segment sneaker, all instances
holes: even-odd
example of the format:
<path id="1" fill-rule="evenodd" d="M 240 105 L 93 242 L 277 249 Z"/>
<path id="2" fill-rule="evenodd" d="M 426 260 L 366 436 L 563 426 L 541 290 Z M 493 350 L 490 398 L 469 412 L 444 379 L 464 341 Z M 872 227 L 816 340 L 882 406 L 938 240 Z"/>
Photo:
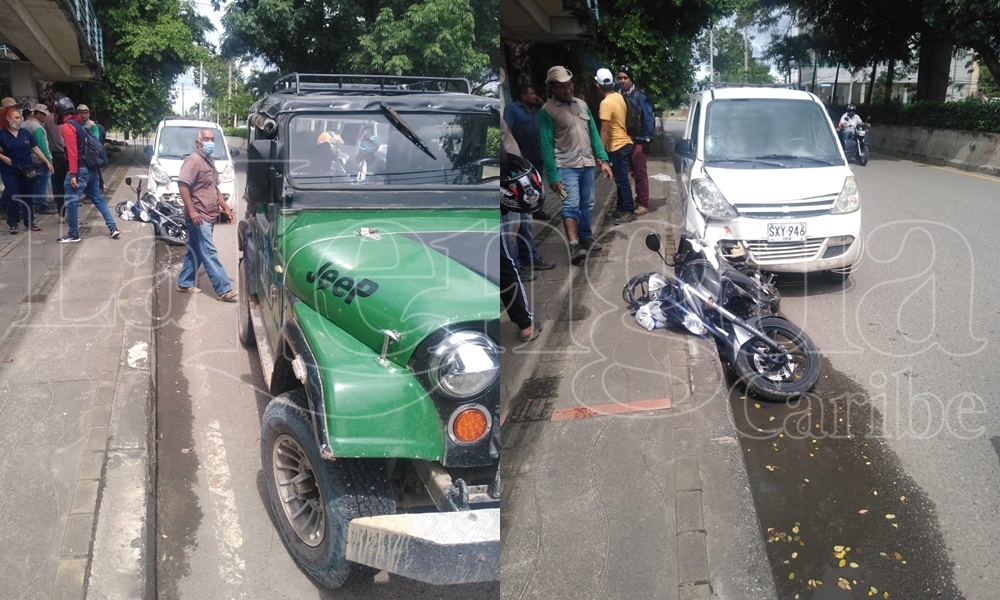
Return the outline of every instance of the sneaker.
<path id="1" fill-rule="evenodd" d="M 118 229 L 116 228 L 111 230 L 109 236 L 113 239 L 117 239 L 120 237 L 120 233 Z"/>
<path id="2" fill-rule="evenodd" d="M 226 302 L 236 302 L 238 294 L 233 288 L 228 291 L 218 295 L 217 298 L 219 301 Z"/>
<path id="3" fill-rule="evenodd" d="M 630 223 L 636 220 L 635 212 L 627 211 L 622 213 L 617 217 L 613 221 L 614 225 L 620 225 Z"/>
<path id="4" fill-rule="evenodd" d="M 648 208 L 643 206 L 638 206 L 634 212 L 635 216 L 640 216 L 648 214 Z"/>
<path id="5" fill-rule="evenodd" d="M 526 269 L 523 267 L 518 268 L 518 276 L 522 282 L 531 281 L 535 279 L 536 275 L 534 271 Z"/>
<path id="6" fill-rule="evenodd" d="M 550 270 L 555 268 L 556 264 L 552 261 L 547 260 L 541 257 L 539 257 L 537 261 L 533 261 L 532 266 L 532 271 L 545 271 Z"/>
<path id="7" fill-rule="evenodd" d="M 77 243 L 81 241 L 81 238 L 78 236 L 71 236 L 67 235 L 59 238 L 56 241 L 59 243 Z"/>
<path id="8" fill-rule="evenodd" d="M 571 261 L 572 264 L 577 265 L 581 264 L 587 258 L 587 250 L 581 246 L 580 242 L 570 242 L 569 246 Z"/>
<path id="9" fill-rule="evenodd" d="M 178 284 L 175 286 L 177 291 L 183 293 L 194 294 L 201 293 L 201 290 L 198 288 L 193 286 L 189 287 L 182 286 Z"/>
<path id="10" fill-rule="evenodd" d="M 39 232 L 43 230 L 37 225 L 38 224 L 33 223 L 30 226 L 30 230 L 34 232 Z"/>
<path id="11" fill-rule="evenodd" d="M 10 227 L 10 229 L 9 231 L 11 235 L 15 235 L 18 233 L 18 229 L 15 225 L 14 227 Z"/>

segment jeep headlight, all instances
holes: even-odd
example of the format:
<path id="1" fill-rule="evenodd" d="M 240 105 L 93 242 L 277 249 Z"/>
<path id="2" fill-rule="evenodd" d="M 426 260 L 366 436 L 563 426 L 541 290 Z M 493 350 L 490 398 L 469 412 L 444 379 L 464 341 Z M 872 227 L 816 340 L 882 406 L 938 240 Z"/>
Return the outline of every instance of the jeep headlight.
<path id="1" fill-rule="evenodd" d="M 860 209 L 860 198 L 858 185 L 854 176 L 846 176 L 844 185 L 832 209 L 831 214 L 842 214 L 854 212 Z"/>
<path id="2" fill-rule="evenodd" d="M 231 161 L 229 161 L 224 168 L 220 175 L 220 183 L 229 183 L 235 180 L 235 170 Z"/>
<path id="3" fill-rule="evenodd" d="M 431 350 L 429 374 L 432 384 L 445 395 L 454 399 L 464 399 L 473 397 L 483 392 L 498 378 L 500 369 L 497 347 L 484 333 L 472 331 L 460 331 L 449 334 Z"/>
<path id="4" fill-rule="evenodd" d="M 705 216 L 711 218 L 733 218 L 738 216 L 738 212 L 726 199 L 719 189 L 710 179 L 704 178 L 692 182 L 691 195 L 699 211 Z"/>
<path id="5" fill-rule="evenodd" d="M 164 185 L 170 183 L 170 177 L 169 175 L 158 162 L 154 161 L 150 167 L 150 175 L 157 184 Z"/>

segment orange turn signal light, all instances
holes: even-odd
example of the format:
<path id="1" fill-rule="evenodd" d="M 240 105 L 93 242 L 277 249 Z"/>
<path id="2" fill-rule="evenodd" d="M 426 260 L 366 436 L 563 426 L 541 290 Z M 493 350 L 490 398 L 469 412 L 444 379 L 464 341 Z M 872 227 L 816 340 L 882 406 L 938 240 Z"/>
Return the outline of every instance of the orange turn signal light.
<path id="1" fill-rule="evenodd" d="M 459 443 L 470 444 L 477 442 L 483 438 L 489 430 L 489 422 L 488 415 L 482 410 L 478 408 L 470 407 L 462 410 L 452 418 L 452 432 L 454 437 Z"/>

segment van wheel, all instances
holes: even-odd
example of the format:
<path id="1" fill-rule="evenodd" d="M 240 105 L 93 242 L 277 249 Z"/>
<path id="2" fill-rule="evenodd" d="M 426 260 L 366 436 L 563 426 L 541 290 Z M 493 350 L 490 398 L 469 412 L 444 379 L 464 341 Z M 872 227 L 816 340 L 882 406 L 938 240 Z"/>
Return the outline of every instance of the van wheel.
<path id="1" fill-rule="evenodd" d="M 346 560 L 346 545 L 349 522 L 355 518 L 396 513 L 395 502 L 384 461 L 375 459 L 323 459 L 318 450 L 304 390 L 298 389 L 275 397 L 266 408 L 261 424 L 261 453 L 263 473 L 273 515 L 283 542 L 295 561 L 324 588 L 333 589 L 365 580 L 373 576 L 378 570 Z"/>

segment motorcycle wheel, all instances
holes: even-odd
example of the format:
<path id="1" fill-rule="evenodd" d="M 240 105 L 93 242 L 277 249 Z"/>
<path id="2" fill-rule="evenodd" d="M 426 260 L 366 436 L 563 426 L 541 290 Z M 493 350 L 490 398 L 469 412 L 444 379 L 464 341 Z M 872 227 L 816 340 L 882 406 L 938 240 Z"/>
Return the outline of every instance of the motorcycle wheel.
<path id="1" fill-rule="evenodd" d="M 129 202 L 127 201 L 122 201 L 116 205 L 116 213 L 118 214 L 119 218 L 126 221 L 130 220 L 131 207 L 128 206 Z"/>
<path id="2" fill-rule="evenodd" d="M 169 244 L 181 246 L 187 245 L 188 239 L 188 233 L 187 228 L 172 220 L 166 219 L 161 223 L 159 230 L 160 234 Z"/>
<path id="3" fill-rule="evenodd" d="M 739 349 L 734 367 L 737 374 L 749 390 L 766 399 L 783 402 L 791 400 L 811 390 L 818 380 L 820 371 L 820 357 L 811 339 L 799 328 L 787 320 L 776 317 L 764 317 L 756 324 L 758 329 L 785 349 L 785 354 L 777 355 L 760 340 L 750 339 Z"/>
<path id="4" fill-rule="evenodd" d="M 858 159 L 858 163 L 862 166 L 866 166 L 869 160 L 869 152 L 867 146 L 863 146 L 859 152 Z"/>

